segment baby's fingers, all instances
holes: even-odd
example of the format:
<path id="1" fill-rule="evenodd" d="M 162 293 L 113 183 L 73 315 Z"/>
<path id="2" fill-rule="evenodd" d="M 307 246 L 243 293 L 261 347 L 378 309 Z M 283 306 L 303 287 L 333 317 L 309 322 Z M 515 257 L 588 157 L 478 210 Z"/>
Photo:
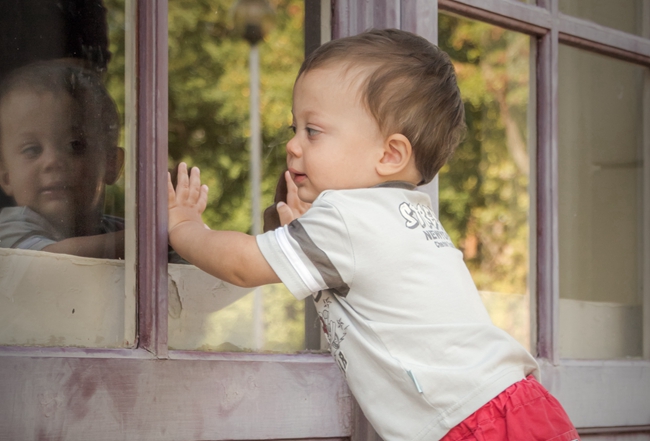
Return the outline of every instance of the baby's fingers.
<path id="1" fill-rule="evenodd" d="M 175 192 L 171 178 L 171 173 L 168 172 L 168 179 L 167 183 L 168 191 L 168 207 L 172 207 L 176 205 L 176 192 Z"/>
<path id="2" fill-rule="evenodd" d="M 203 213 L 207 206 L 208 194 L 208 186 L 203 184 L 200 188 L 199 192 L 199 196 L 196 205 L 200 213 Z"/>
<path id="3" fill-rule="evenodd" d="M 189 180 L 187 170 L 187 163 L 181 162 L 178 167 L 177 174 L 176 200 L 180 202 L 184 201 L 188 198 L 189 190 Z"/>
<path id="4" fill-rule="evenodd" d="M 285 177 L 287 184 L 287 199 L 286 197 L 287 204 L 292 211 L 293 211 L 294 217 L 299 217 L 303 214 L 310 208 L 311 204 L 304 202 L 299 198 L 298 193 L 298 188 L 291 178 L 290 171 L 285 172 Z"/>
<path id="5" fill-rule="evenodd" d="M 292 222 L 296 217 L 292 210 L 285 202 L 280 202 L 276 205 L 276 209 L 280 220 L 280 225 L 284 226 Z"/>
<path id="6" fill-rule="evenodd" d="M 200 179 L 200 171 L 198 167 L 192 167 L 190 174 L 189 183 L 189 188 L 188 201 L 192 204 L 198 203 L 201 196 L 202 190 Z"/>

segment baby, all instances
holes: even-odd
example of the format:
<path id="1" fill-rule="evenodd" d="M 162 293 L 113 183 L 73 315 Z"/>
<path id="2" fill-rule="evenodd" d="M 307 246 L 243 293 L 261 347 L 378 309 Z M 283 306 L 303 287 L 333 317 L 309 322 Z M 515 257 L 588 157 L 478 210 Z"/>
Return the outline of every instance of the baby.
<path id="1" fill-rule="evenodd" d="M 313 52 L 303 63 L 294 86 L 292 138 L 287 145 L 287 166 L 300 201 L 313 204 L 304 214 L 285 225 L 254 238 L 241 233 L 205 229 L 201 217 L 207 201 L 207 187 L 200 184 L 199 169 L 193 168 L 189 180 L 182 164 L 176 189 L 169 182 L 169 239 L 176 251 L 190 262 L 223 280 L 246 287 L 282 281 L 296 298 L 313 297 L 334 358 L 365 415 L 383 440 L 514 440 L 577 441 L 578 434 L 560 404 L 535 379 L 539 369 L 534 358 L 510 336 L 492 324 L 461 256 L 432 210 L 430 198 L 415 186 L 431 181 L 458 144 L 464 130 L 464 110 L 451 61 L 445 53 L 419 36 L 397 30 L 380 30 L 332 41 Z M 279 204 L 280 219 L 284 218 L 291 204 Z"/>
<path id="2" fill-rule="evenodd" d="M 108 94 L 97 74 L 70 61 L 49 61 L 36 63 L 17 69 L 7 76 L 0 87 L 0 185 L 5 193 L 14 199 L 16 206 L 4 208 L 0 212 L 0 247 L 37 250 L 90 257 L 123 258 L 124 250 L 123 219 L 103 214 L 105 185 L 114 183 L 120 174 L 123 161 L 123 150 L 117 147 L 119 131 L 119 119 L 116 105 Z"/>

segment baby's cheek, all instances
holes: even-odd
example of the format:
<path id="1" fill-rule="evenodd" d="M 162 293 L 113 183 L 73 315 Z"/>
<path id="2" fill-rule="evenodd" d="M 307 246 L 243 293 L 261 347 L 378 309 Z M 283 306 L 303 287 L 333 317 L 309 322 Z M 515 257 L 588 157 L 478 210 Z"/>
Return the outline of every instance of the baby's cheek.
<path id="1" fill-rule="evenodd" d="M 74 165 L 74 169 L 72 172 L 76 175 L 81 175 L 87 178 L 101 176 L 105 172 L 106 166 L 104 157 L 100 155 L 85 155 L 77 160 Z"/>

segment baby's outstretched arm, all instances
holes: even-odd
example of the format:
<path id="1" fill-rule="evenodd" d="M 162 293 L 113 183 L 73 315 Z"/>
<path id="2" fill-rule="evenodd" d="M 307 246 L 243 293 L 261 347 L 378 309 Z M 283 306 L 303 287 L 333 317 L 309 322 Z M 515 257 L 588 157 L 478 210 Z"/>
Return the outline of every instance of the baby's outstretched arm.
<path id="1" fill-rule="evenodd" d="M 168 184 L 169 223 L 168 227 L 170 244 L 179 255 L 199 268 L 220 279 L 238 286 L 252 287 L 272 283 L 281 282 L 259 250 L 255 237 L 242 233 L 230 231 L 216 231 L 206 228 L 200 216 L 206 208 L 208 187 L 200 183 L 199 168 L 193 167 L 189 178 L 186 164 L 181 162 L 178 172 L 178 183 L 175 191 L 170 177 L 168 177 Z"/>
<path id="2" fill-rule="evenodd" d="M 85 257 L 115 259 L 124 259 L 124 231 L 117 232 L 97 235 L 68 238 L 47 246 L 42 250 L 47 252 L 68 254 Z"/>

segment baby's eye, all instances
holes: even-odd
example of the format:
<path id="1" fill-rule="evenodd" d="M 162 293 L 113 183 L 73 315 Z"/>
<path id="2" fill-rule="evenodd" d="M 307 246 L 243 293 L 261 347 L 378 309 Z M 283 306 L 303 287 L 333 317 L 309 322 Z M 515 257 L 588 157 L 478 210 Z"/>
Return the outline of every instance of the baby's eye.
<path id="1" fill-rule="evenodd" d="M 292 132 L 293 133 L 295 134 L 296 132 L 296 126 L 294 125 L 290 125 L 289 128 Z"/>
<path id="2" fill-rule="evenodd" d="M 309 137 L 311 137 L 315 136 L 320 133 L 320 131 L 309 127 L 306 127 L 306 130 Z"/>
<path id="3" fill-rule="evenodd" d="M 84 141 L 80 140 L 74 140 L 70 142 L 69 147 L 71 153 L 74 154 L 82 154 L 85 152 L 86 148 L 86 144 Z"/>
<path id="4" fill-rule="evenodd" d="M 28 145 L 22 148 L 21 153 L 23 155 L 31 159 L 38 157 L 42 152 L 42 150 L 43 150 L 41 146 L 37 144 L 32 144 L 34 145 Z"/>

